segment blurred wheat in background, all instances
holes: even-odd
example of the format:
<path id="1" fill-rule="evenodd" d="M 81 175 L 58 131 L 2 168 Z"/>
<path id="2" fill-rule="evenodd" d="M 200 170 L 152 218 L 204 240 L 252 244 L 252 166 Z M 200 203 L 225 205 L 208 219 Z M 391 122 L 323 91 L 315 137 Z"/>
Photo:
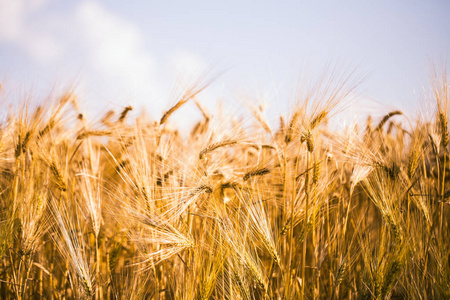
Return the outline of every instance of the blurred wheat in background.
<path id="1" fill-rule="evenodd" d="M 195 98 L 207 85 L 196 84 L 156 121 L 138 113 L 130 106 L 88 119 L 71 91 L 59 97 L 51 96 L 38 107 L 26 101 L 5 117 L 0 128 L 0 282 L 0 299 L 391 299 L 450 299 L 450 189 L 448 113 L 450 97 L 447 74 L 436 69 L 432 74 L 430 117 L 406 115 L 400 111 L 389 112 L 382 118 L 368 118 L 365 124 L 355 124 L 338 131 L 329 122 L 351 97 L 357 83 L 351 76 L 320 78 L 317 84 L 305 91 L 291 111 L 276 124 L 266 121 L 262 107 L 253 107 L 244 119 L 220 111 L 208 111 Z M 186 136 L 168 124 L 174 111 L 181 110 L 186 102 L 196 103 L 203 117 Z M 3 101 L 11 95 L 2 92 Z"/>

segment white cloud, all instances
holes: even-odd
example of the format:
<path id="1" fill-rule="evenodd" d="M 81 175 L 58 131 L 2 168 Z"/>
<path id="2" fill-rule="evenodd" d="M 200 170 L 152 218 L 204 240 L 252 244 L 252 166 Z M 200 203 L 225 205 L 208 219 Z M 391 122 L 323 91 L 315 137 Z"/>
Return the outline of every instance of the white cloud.
<path id="1" fill-rule="evenodd" d="M 142 32 L 133 24 L 108 11 L 108 10 L 96 2 L 81 2 L 78 6 L 75 15 L 75 21 L 79 26 L 81 41 L 85 46 L 87 50 L 89 63 L 97 72 L 101 73 L 114 80 L 120 81 L 122 86 L 135 90 L 141 89 L 154 81 L 153 75 L 155 68 L 154 58 L 147 52 L 143 44 L 144 38 Z"/>
<path id="2" fill-rule="evenodd" d="M 29 19 L 33 16 L 39 13 L 43 7 L 47 4 L 47 0 L 18 0 L 12 1 L 4 0 L 0 0 L 0 43 L 10 43 L 20 47 L 33 57 L 39 60 L 46 61 L 59 55 L 61 47 L 57 41 L 44 32 L 38 30 L 38 26 Z"/>
<path id="3" fill-rule="evenodd" d="M 133 99 L 136 104 L 142 103 L 144 99 L 151 99 L 160 98 L 157 86 L 155 59 L 146 48 L 144 34 L 136 25 L 113 12 L 103 5 L 96 1 L 84 1 L 76 2 L 68 9 L 56 11 L 51 10 L 50 3 L 46 0 L 0 0 L 0 43 L 15 47 L 28 54 L 36 63 L 36 68 L 42 68 L 38 72 L 47 76 L 49 81 L 55 80 L 52 76 L 56 76 L 59 82 L 71 81 L 80 76 L 88 87 L 93 83 L 98 87 L 105 87 L 104 97 L 110 97 L 113 92 L 116 97 L 113 101 Z"/>
<path id="4" fill-rule="evenodd" d="M 23 30 L 23 25 L 25 17 L 25 5 L 24 1 L 17 0 L 19 1 L 0 0 L 0 41 L 10 41 L 15 40 L 19 38 Z"/>

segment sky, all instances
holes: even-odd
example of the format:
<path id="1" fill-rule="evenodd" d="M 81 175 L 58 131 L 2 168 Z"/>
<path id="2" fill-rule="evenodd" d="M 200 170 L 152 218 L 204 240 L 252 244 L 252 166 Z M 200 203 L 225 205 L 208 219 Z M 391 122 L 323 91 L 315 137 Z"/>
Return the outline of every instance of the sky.
<path id="1" fill-rule="evenodd" d="M 328 65 L 336 65 L 343 72 L 354 72 L 362 79 L 357 110 L 383 107 L 387 110 L 401 108 L 413 110 L 420 107 L 429 84 L 429 68 L 433 63 L 448 68 L 450 51 L 450 1 L 346 1 L 238 1 L 234 0 L 220 1 L 155 1 L 91 0 L 69 1 L 45 0 L 0 0 L 0 81 L 5 88 L 45 94 L 51 90 L 57 93 L 72 86 L 87 105 L 105 111 L 111 108 L 118 110 L 128 105 L 145 108 L 156 119 L 176 101 L 181 91 L 199 79 L 208 80 L 215 77 L 214 83 L 198 98 L 209 107 L 214 107 L 217 98 L 230 103 L 231 109 L 241 110 L 242 98 L 265 105 L 271 112 L 286 114 L 295 96 L 295 90 L 305 83 L 298 78 L 314 81 Z M 188 123 L 200 115 L 192 105 L 184 108 L 177 118 Z"/>

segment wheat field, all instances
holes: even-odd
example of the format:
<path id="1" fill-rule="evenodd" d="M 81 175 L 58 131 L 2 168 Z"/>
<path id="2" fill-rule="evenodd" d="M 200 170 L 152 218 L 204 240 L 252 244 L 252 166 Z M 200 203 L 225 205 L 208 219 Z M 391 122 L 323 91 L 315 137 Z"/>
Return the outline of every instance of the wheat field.
<path id="1" fill-rule="evenodd" d="M 0 130 L 0 299 L 397 299 L 450 299 L 450 186 L 448 117 L 450 97 L 446 72 L 435 72 L 431 78 L 429 111 L 413 116 L 394 110 L 381 117 L 368 117 L 366 121 L 338 130 L 329 122 L 353 94 L 355 82 L 346 77 L 322 79 L 302 94 L 288 113 L 275 124 L 268 122 L 262 108 L 254 107 L 242 118 L 221 111 L 209 112 L 195 97 L 207 86 L 195 84 L 156 121 L 128 106 L 88 119 L 80 107 L 77 95 L 72 92 L 50 97 L 36 106 L 27 100 L 5 113 Z M 196 104 L 203 117 L 188 135 L 169 125 L 174 112 L 182 110 L 186 102 Z M 0 91 L 3 102 L 11 95 Z"/>

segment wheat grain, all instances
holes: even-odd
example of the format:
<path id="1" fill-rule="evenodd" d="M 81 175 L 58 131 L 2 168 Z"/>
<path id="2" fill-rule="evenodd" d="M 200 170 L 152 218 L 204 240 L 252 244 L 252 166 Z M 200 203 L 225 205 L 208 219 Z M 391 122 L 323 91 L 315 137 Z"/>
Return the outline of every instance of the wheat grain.
<path id="1" fill-rule="evenodd" d="M 246 181 L 252 177 L 256 176 L 260 176 L 271 173 L 269 172 L 271 171 L 267 168 L 262 168 L 252 171 L 249 172 L 244 175 L 243 180 Z"/>
<path id="2" fill-rule="evenodd" d="M 125 107 L 123 111 L 121 113 L 118 119 L 118 123 L 122 123 L 125 119 L 128 113 L 133 110 L 133 107 L 132 106 L 129 106 Z"/>

